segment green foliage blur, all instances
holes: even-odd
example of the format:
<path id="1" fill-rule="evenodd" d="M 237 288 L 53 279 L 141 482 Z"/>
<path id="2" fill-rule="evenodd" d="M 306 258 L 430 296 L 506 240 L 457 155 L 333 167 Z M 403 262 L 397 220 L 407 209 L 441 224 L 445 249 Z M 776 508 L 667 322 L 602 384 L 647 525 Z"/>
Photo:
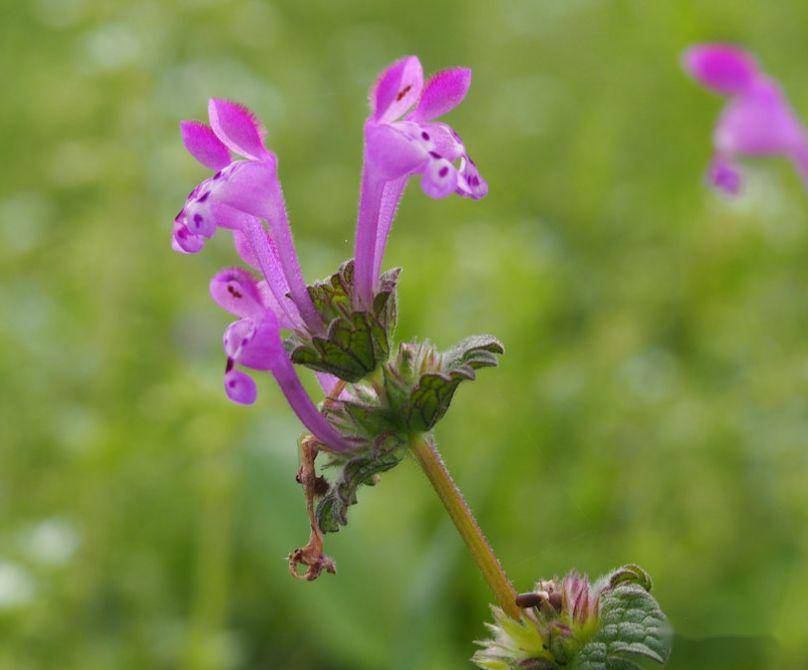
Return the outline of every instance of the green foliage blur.
<path id="1" fill-rule="evenodd" d="M 671 668 L 807 668 L 808 645 L 808 195 L 787 163 L 768 159 L 748 165 L 746 195 L 731 203 L 703 186 L 712 125 L 722 103 L 683 76 L 678 59 L 683 48 L 697 41 L 733 40 L 756 52 L 808 118 L 808 4 L 802 1 L 413 0 L 406 3 L 231 0 L 6 0 L 0 7 L 0 380 L 0 669 L 432 670 L 468 667 L 474 639 L 484 637 L 489 593 L 416 465 L 407 461 L 362 495 L 347 528 L 326 542 L 340 572 L 309 584 L 291 580 L 283 557 L 308 537 L 302 494 L 295 480 L 299 426 L 271 380 L 260 380 L 259 402 L 250 409 L 233 405 L 223 396 L 221 333 L 229 318 L 207 296 L 208 277 L 238 259 L 223 233 L 198 257 L 170 251 L 170 223 L 189 190 L 206 174 L 181 148 L 177 123 L 182 118 L 204 118 L 208 96 L 230 97 L 252 106 L 270 130 L 306 276 L 323 277 L 351 254 L 367 90 L 378 71 L 401 54 L 418 53 L 427 71 L 464 63 L 475 71 L 470 96 L 450 117 L 491 185 L 486 200 L 430 200 L 412 183 L 403 200 L 385 266 L 402 265 L 400 336 L 426 336 L 445 347 L 473 332 L 492 332 L 508 347 L 501 366 L 461 390 L 437 434 L 446 459 L 519 590 L 575 566 L 594 575 L 631 560 L 647 568 L 678 636 Z"/>

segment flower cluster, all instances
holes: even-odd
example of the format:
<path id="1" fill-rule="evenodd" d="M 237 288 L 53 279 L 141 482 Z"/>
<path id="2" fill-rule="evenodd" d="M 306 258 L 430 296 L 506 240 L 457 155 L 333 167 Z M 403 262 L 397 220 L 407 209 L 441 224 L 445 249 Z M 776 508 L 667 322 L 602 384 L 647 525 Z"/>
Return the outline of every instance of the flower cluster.
<path id="1" fill-rule="evenodd" d="M 742 180 L 737 164 L 738 157 L 777 155 L 790 159 L 808 185 L 808 134 L 792 109 L 778 84 L 764 73 L 751 55 L 736 47 L 718 44 L 706 44 L 692 47 L 684 53 L 683 63 L 685 70 L 705 87 L 728 98 L 728 102 L 717 123 L 713 136 L 715 154 L 709 167 L 708 178 L 713 186 L 732 196 L 741 190 Z"/>
<path id="2" fill-rule="evenodd" d="M 232 233 L 237 253 L 247 266 L 224 269 L 210 281 L 210 294 L 219 305 L 238 319 L 225 329 L 223 341 L 226 358 L 224 385 L 227 396 L 236 403 L 253 404 L 257 395 L 256 383 L 246 370 L 269 371 L 317 446 L 313 450 L 307 437 L 309 465 L 304 485 L 309 503 L 320 499 L 316 512 L 311 504 L 313 531 L 336 530 L 346 522 L 346 508 L 354 502 L 356 487 L 374 482 L 377 474 L 401 461 L 400 449 L 411 433 L 429 430 L 445 412 L 459 382 L 474 378 L 474 369 L 495 364 L 502 347 L 490 336 L 440 355 L 428 342 L 394 344 L 397 270 L 382 273 L 382 260 L 396 210 L 409 178 L 418 176 L 422 190 L 433 199 L 456 194 L 476 200 L 485 196 L 487 188 L 458 133 L 437 119 L 463 101 L 471 82 L 470 69 L 446 69 L 425 81 L 419 59 L 408 56 L 392 64 L 380 76 L 369 94 L 370 114 L 364 125 L 364 153 L 354 259 L 345 262 L 336 274 L 321 282 L 305 284 L 295 248 L 278 175 L 278 157 L 267 147 L 266 132 L 254 114 L 241 105 L 222 99 L 209 100 L 209 125 L 196 121 L 181 122 L 182 141 L 193 158 L 215 173 L 193 189 L 173 224 L 173 249 L 186 254 L 199 252 L 221 227 Z M 327 397 L 320 408 L 306 392 L 296 372 L 295 363 L 313 369 Z M 332 465 L 342 466 L 330 488 L 311 474 L 317 449 L 328 452 Z M 323 559 L 303 552 L 302 563 L 323 566 Z"/>
<path id="3" fill-rule="evenodd" d="M 483 648 L 475 654 L 473 661 L 484 670 L 558 670 L 566 666 L 583 669 L 600 668 L 607 670 L 640 670 L 642 658 L 664 664 L 670 654 L 670 631 L 666 618 L 650 593 L 651 583 L 649 575 L 638 565 L 626 565 L 592 583 L 583 575 L 573 571 L 561 579 L 543 580 L 537 583 L 534 591 L 518 595 L 515 602 L 522 610 L 522 617 L 517 621 L 497 607 L 492 607 L 495 623 L 488 626 L 493 635 L 493 639 L 477 642 Z"/>

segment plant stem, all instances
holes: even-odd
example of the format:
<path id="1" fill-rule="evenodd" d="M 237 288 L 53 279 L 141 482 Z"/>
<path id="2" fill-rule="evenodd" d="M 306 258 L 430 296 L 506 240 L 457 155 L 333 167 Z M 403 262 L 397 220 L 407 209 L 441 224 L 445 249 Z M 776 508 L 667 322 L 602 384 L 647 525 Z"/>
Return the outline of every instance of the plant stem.
<path id="1" fill-rule="evenodd" d="M 410 448 L 433 487 L 467 546 L 478 568 L 491 589 L 499 605 L 511 617 L 519 621 L 522 615 L 515 601 L 517 594 L 463 496 L 446 467 L 432 440 L 424 435 L 416 435 L 411 438 Z"/>

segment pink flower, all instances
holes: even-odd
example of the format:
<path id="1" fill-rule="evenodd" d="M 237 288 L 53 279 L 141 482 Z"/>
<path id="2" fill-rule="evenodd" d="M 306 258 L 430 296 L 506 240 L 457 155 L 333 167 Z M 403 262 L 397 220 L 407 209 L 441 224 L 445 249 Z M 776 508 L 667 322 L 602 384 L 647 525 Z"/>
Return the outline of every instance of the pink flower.
<path id="1" fill-rule="evenodd" d="M 710 166 L 708 177 L 713 186 L 730 194 L 736 194 L 741 189 L 741 177 L 736 161 L 743 156 L 783 156 L 792 160 L 808 185 L 808 135 L 776 82 L 761 71 L 755 59 L 748 53 L 734 46 L 717 44 L 706 44 L 692 47 L 685 52 L 683 62 L 685 70 L 704 86 L 729 98 L 728 102 L 717 123 L 713 137 L 715 155 Z"/>
<path id="2" fill-rule="evenodd" d="M 421 187 L 430 197 L 441 198 L 454 193 L 476 199 L 484 197 L 488 189 L 458 134 L 449 126 L 434 120 L 455 107 L 464 99 L 471 82 L 471 71 L 464 68 L 449 69 L 435 74 L 424 84 L 422 67 L 417 57 L 409 56 L 395 62 L 382 73 L 370 93 L 371 114 L 364 127 L 364 162 L 356 236 L 355 261 L 357 308 L 370 306 L 392 222 L 408 178 L 420 174 Z"/>
<path id="3" fill-rule="evenodd" d="M 284 348 L 280 332 L 283 327 L 292 327 L 292 323 L 280 321 L 275 298 L 265 282 L 257 282 L 249 272 L 240 268 L 222 270 L 210 281 L 211 296 L 221 307 L 240 318 L 228 326 L 223 337 L 223 344 L 227 359 L 224 381 L 225 391 L 230 399 L 241 404 L 253 404 L 257 394 L 255 382 L 250 376 L 236 367 L 238 365 L 254 370 L 271 372 L 298 418 L 319 441 L 332 451 L 343 452 L 350 450 L 350 446 L 328 422 L 313 403 L 302 385 Z"/>
<path id="4" fill-rule="evenodd" d="M 218 228 L 233 229 L 237 248 L 245 261 L 260 268 L 281 312 L 293 323 L 303 325 L 315 334 L 323 330 L 323 324 L 310 299 L 303 278 L 293 241 L 277 171 L 277 157 L 264 145 L 265 131 L 252 113 L 241 105 L 225 100 L 212 99 L 209 103 L 210 126 L 196 121 L 181 121 L 182 140 L 186 148 L 200 163 L 216 172 L 193 189 L 174 222 L 173 245 L 176 250 L 186 253 L 197 253 Z M 244 156 L 245 160 L 233 160 L 231 152 Z M 268 221 L 269 235 L 261 222 Z"/>
<path id="5" fill-rule="evenodd" d="M 225 270 L 216 275 L 210 285 L 211 294 L 218 305 L 241 318 L 226 329 L 224 340 L 227 362 L 224 381 L 225 392 L 233 402 L 252 405 L 257 395 L 255 381 L 236 366 L 271 372 L 295 413 L 314 436 L 333 451 L 347 451 L 350 447 L 320 413 L 304 389 L 283 346 L 280 329 L 322 333 L 323 324 L 311 301 L 299 266 L 277 174 L 277 158 L 264 145 L 265 132 L 250 111 L 234 102 L 212 99 L 209 104 L 210 126 L 196 121 L 182 121 L 181 126 L 183 144 L 200 163 L 216 172 L 193 189 L 173 225 L 173 248 L 184 253 L 198 253 L 219 228 L 232 229 L 237 251 L 244 261 L 262 272 L 264 279 L 258 283 L 247 270 L 238 268 Z M 327 393 L 336 381 L 327 375 L 318 375 Z M 233 160 L 231 152 L 245 156 L 244 160 Z M 270 223 L 268 232 L 263 221 Z"/>

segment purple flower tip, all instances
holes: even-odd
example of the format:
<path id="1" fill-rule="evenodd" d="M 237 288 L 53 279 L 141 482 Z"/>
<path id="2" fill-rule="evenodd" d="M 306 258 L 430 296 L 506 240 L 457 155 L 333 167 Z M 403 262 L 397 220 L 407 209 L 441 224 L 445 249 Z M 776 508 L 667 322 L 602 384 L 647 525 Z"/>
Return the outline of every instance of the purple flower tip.
<path id="1" fill-rule="evenodd" d="M 741 189 L 741 177 L 739 172 L 731 162 L 717 155 L 713 160 L 710 165 L 708 173 L 708 177 L 711 184 L 717 189 L 729 195 L 734 196 L 738 194 Z"/>
<path id="2" fill-rule="evenodd" d="M 225 391 L 229 399 L 236 403 L 246 405 L 250 405 L 254 403 L 257 397 L 257 388 L 255 382 L 250 376 L 243 372 L 232 367 L 225 373 L 224 382 Z"/>
<path id="3" fill-rule="evenodd" d="M 684 53 L 683 62 L 685 70 L 704 86 L 728 97 L 728 102 L 716 125 L 713 138 L 716 155 L 708 172 L 710 184 L 728 194 L 735 195 L 740 191 L 742 179 L 736 165 L 737 159 L 743 156 L 765 156 L 778 155 L 791 159 L 808 185 L 808 134 L 776 82 L 761 71 L 754 57 L 738 47 L 719 44 L 705 44 L 692 47 Z"/>
<path id="4" fill-rule="evenodd" d="M 759 72 L 755 59 L 745 51 L 735 46 L 722 44 L 704 44 L 689 48 L 683 55 L 683 66 L 687 72 L 705 86 L 723 94 L 736 94 L 741 93 L 749 89 Z"/>

